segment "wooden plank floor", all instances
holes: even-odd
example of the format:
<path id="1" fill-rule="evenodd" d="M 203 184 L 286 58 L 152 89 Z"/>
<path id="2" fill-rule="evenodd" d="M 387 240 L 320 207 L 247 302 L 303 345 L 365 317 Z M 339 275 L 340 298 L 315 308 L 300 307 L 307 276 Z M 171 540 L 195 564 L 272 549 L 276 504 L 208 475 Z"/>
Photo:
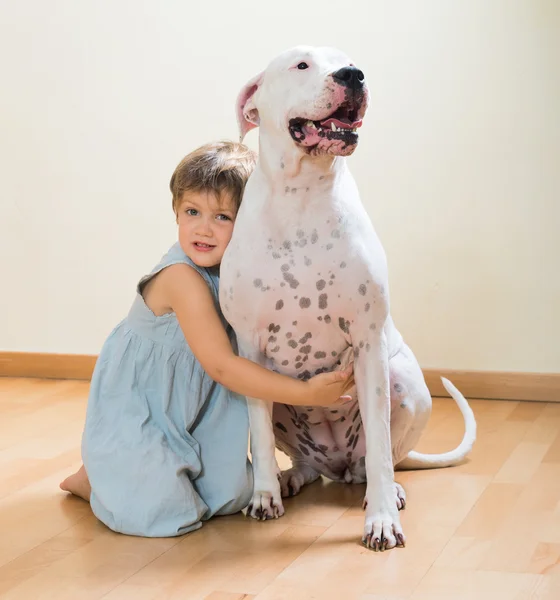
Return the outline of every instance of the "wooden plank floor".
<path id="1" fill-rule="evenodd" d="M 336 600 L 465 600 L 560 600 L 560 404 L 471 401 L 478 420 L 479 438 L 469 462 L 453 469 L 399 473 L 396 479 L 405 486 L 408 497 L 407 509 L 401 514 L 408 547 L 376 555 L 358 544 L 364 519 L 360 506 L 365 487 L 317 481 L 299 496 L 286 502 L 286 516 L 273 522 L 255 522 L 240 515 L 214 519 L 198 531 L 178 539 L 143 539 L 114 534 L 93 517 L 87 503 L 60 492 L 58 482 L 80 465 L 80 441 L 89 384 L 82 382 L 0 378 L 0 599 L 143 600 L 154 599 L 261 600 L 307 599 Z M 430 425 L 418 449 L 439 452 L 454 446 L 462 436 L 462 419 L 453 402 L 436 399 Z M 281 466 L 290 464 L 280 455 Z"/>

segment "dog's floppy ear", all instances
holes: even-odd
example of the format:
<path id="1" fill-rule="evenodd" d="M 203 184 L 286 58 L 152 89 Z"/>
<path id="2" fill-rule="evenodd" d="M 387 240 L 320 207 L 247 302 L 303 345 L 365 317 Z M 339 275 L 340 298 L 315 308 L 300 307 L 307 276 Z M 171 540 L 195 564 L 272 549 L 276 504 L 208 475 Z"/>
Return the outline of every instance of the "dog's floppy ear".
<path id="1" fill-rule="evenodd" d="M 242 142 L 246 134 L 252 129 L 259 125 L 259 116 L 258 111 L 253 101 L 254 95 L 262 83 L 264 75 L 264 70 L 247 82 L 240 92 L 237 98 L 237 103 L 236 107 L 240 138 L 240 142 Z"/>

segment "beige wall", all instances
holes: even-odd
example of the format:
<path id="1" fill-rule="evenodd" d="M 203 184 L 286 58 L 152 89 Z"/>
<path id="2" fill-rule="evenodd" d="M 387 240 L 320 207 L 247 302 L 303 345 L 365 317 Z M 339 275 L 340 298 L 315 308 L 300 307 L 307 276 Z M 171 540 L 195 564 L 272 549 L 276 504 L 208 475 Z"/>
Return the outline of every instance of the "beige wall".
<path id="1" fill-rule="evenodd" d="M 560 371 L 560 3 L 553 0 L 483 0 L 310 2 L 132 2 L 24 0 L 0 4 L 0 268 L 0 350 L 96 354 L 111 328 L 127 313 L 138 277 L 150 270 L 174 239 L 175 232 L 167 185 L 172 170 L 183 155 L 198 144 L 217 137 L 236 137 L 233 103 L 239 88 L 279 51 L 299 43 L 335 45 L 350 54 L 367 74 L 373 98 L 357 153 L 349 160 L 364 201 L 385 246 L 389 260 L 392 307 L 395 320 L 424 367 L 521 371 Z M 256 148 L 256 132 L 246 138 Z"/>

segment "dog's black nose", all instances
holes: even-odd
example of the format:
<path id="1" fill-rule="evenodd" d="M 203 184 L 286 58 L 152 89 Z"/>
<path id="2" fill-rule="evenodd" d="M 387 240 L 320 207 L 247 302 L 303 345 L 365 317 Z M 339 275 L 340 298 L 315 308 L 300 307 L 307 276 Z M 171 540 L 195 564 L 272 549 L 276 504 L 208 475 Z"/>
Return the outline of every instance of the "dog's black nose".
<path id="1" fill-rule="evenodd" d="M 342 85 L 355 89 L 363 88 L 365 76 L 363 72 L 356 67 L 344 67 L 336 71 L 332 75 L 336 82 Z"/>

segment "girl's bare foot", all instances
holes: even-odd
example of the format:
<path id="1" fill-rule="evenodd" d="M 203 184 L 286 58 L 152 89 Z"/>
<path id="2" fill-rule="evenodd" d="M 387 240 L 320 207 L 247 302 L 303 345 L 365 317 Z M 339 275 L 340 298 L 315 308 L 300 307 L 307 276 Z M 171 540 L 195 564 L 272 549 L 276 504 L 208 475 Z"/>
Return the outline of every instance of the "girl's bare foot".
<path id="1" fill-rule="evenodd" d="M 80 469 L 74 474 L 65 479 L 60 485 L 60 487 L 63 491 L 67 491 L 89 502 L 90 501 L 91 489 L 90 483 L 83 464 Z"/>

